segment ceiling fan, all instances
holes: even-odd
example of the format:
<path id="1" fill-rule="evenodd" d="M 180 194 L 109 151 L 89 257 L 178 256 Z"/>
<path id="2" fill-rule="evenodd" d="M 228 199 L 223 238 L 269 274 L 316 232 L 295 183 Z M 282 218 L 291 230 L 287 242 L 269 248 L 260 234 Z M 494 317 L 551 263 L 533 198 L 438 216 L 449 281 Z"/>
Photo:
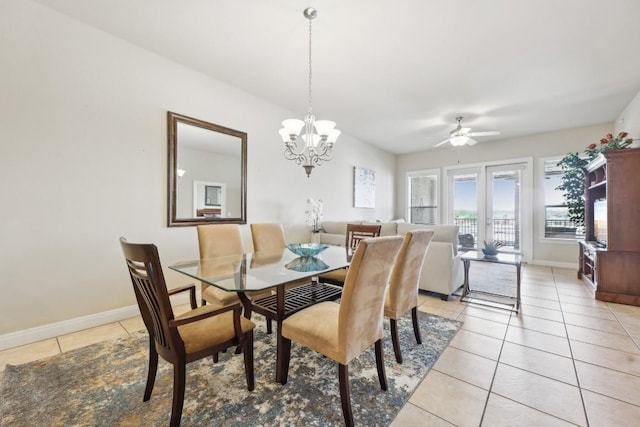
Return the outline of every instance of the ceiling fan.
<path id="1" fill-rule="evenodd" d="M 463 116 L 456 117 L 458 125 L 455 129 L 450 132 L 450 137 L 439 143 L 433 147 L 437 147 L 446 143 L 449 142 L 454 146 L 470 145 L 474 145 L 478 142 L 470 137 L 475 136 L 489 136 L 500 135 L 500 131 L 471 132 L 471 128 L 462 128 L 461 123 Z"/>

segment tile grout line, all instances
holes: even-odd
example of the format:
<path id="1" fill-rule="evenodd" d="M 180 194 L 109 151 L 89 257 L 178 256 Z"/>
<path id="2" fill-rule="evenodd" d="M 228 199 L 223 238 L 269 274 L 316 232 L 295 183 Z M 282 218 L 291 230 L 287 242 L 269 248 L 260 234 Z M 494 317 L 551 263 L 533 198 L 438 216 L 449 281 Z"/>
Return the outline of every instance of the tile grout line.
<path id="1" fill-rule="evenodd" d="M 620 325 L 627 335 L 638 348 L 639 350 L 640 348 L 640 339 L 638 340 L 634 337 L 620 320 L 617 315 L 615 311 L 611 310 L 611 309 L 607 303 L 607 307 L 615 318 L 619 325 Z"/>
<path id="2" fill-rule="evenodd" d="M 583 391 L 580 383 L 580 379 L 578 373 L 577 368 L 570 337 L 568 331 L 566 321 L 564 317 L 564 312 L 560 298 L 560 294 L 558 292 L 558 299 L 560 303 L 560 310 L 563 321 L 564 326 L 567 337 L 567 341 L 571 358 L 572 364 L 574 368 L 574 372 L 576 379 L 577 387 L 579 392 L 584 414 L 587 427 L 591 426 L 590 425 L 588 414 L 586 409 L 586 405 L 584 399 Z M 556 282 L 556 277 L 553 267 L 552 270 L 554 285 Z M 557 284 L 556 286 L 556 293 L 557 291 Z"/>
<path id="3" fill-rule="evenodd" d="M 509 317 L 509 321 L 505 330 L 501 345 L 500 346 L 500 350 L 498 354 L 496 364 L 487 395 L 483 409 L 480 419 L 479 426 L 482 426 L 487 409 L 489 400 L 491 396 L 494 382 L 500 364 L 500 360 L 506 339 L 507 334 L 509 325 L 514 314 L 515 313 L 511 312 Z M 522 308 L 520 305 L 520 311 Z"/>

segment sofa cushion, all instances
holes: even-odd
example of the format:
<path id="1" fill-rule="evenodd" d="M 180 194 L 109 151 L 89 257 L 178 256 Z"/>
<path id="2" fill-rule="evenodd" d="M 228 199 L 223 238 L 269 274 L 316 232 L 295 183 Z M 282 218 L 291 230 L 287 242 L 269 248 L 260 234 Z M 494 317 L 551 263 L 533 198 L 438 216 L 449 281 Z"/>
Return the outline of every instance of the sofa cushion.
<path id="1" fill-rule="evenodd" d="M 324 233 L 320 232 L 322 233 L 318 233 L 320 241 L 320 243 L 327 244 L 335 245 L 344 247 L 346 242 L 346 238 L 344 234 L 334 234 Z"/>
<path id="2" fill-rule="evenodd" d="M 347 224 L 351 223 L 352 224 L 360 224 L 363 222 L 360 220 L 353 221 L 324 221 L 322 224 L 322 228 L 325 233 L 332 234 L 341 234 L 346 237 L 346 232 Z"/>
<path id="3" fill-rule="evenodd" d="M 397 233 L 397 226 L 398 224 L 394 222 L 363 222 L 364 225 L 380 225 L 381 229 L 380 236 L 389 236 L 396 235 Z"/>
<path id="4" fill-rule="evenodd" d="M 403 236 L 409 231 L 417 229 L 430 229 L 435 231 L 432 241 L 444 242 L 449 243 L 453 246 L 453 250 L 454 256 L 457 255 L 458 240 L 457 236 L 458 232 L 458 226 L 453 224 L 444 224 L 434 225 L 422 224 L 400 223 L 397 226 L 397 234 Z"/>

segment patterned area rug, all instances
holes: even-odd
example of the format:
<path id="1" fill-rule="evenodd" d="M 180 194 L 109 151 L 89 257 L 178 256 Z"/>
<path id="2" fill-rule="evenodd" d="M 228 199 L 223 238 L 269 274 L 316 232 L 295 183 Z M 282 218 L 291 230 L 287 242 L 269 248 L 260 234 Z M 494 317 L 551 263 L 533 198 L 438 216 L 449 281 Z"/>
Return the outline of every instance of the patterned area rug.
<path id="1" fill-rule="evenodd" d="M 172 392 L 172 366 L 160 359 L 154 391 L 149 402 L 142 402 L 147 372 L 148 338 L 145 330 L 127 338 L 107 341 L 27 364 L 6 367 L 0 391 L 0 425 L 5 426 L 163 426 L 169 423 Z M 341 426 L 343 421 L 338 384 L 338 366 L 332 360 L 293 343 L 288 383 L 284 386 L 275 382 L 275 334 L 266 335 L 263 319 L 255 315 L 255 366 L 256 386 L 253 392 L 247 392 L 242 356 L 226 352 L 215 365 L 210 358 L 188 364 L 182 426 Z M 416 345 L 409 315 L 400 320 L 399 326 L 404 362 L 401 366 L 395 362 L 386 319 L 385 321 L 385 365 L 389 387 L 387 393 L 381 390 L 378 381 L 373 347 L 349 364 L 352 406 L 357 425 L 386 426 L 391 422 L 461 326 L 459 322 L 419 312 L 423 345 Z"/>

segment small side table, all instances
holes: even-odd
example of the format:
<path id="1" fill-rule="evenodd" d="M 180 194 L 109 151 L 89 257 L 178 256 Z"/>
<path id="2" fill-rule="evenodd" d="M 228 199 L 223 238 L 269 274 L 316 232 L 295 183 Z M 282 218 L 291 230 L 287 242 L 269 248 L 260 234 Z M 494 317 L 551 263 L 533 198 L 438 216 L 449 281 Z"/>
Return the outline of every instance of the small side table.
<path id="1" fill-rule="evenodd" d="M 464 276 L 463 289 L 461 301 L 481 304 L 485 301 L 493 303 L 484 305 L 496 306 L 493 304 L 504 305 L 508 305 L 510 310 L 518 312 L 521 301 L 521 268 L 522 256 L 518 254 L 500 253 L 495 256 L 486 256 L 478 251 L 469 251 L 461 255 L 464 267 Z M 516 267 L 516 297 L 469 289 L 469 270 L 471 261 L 513 265 Z M 487 299 L 486 296 L 491 296 L 512 299 L 514 300 L 512 304 L 504 303 Z"/>

